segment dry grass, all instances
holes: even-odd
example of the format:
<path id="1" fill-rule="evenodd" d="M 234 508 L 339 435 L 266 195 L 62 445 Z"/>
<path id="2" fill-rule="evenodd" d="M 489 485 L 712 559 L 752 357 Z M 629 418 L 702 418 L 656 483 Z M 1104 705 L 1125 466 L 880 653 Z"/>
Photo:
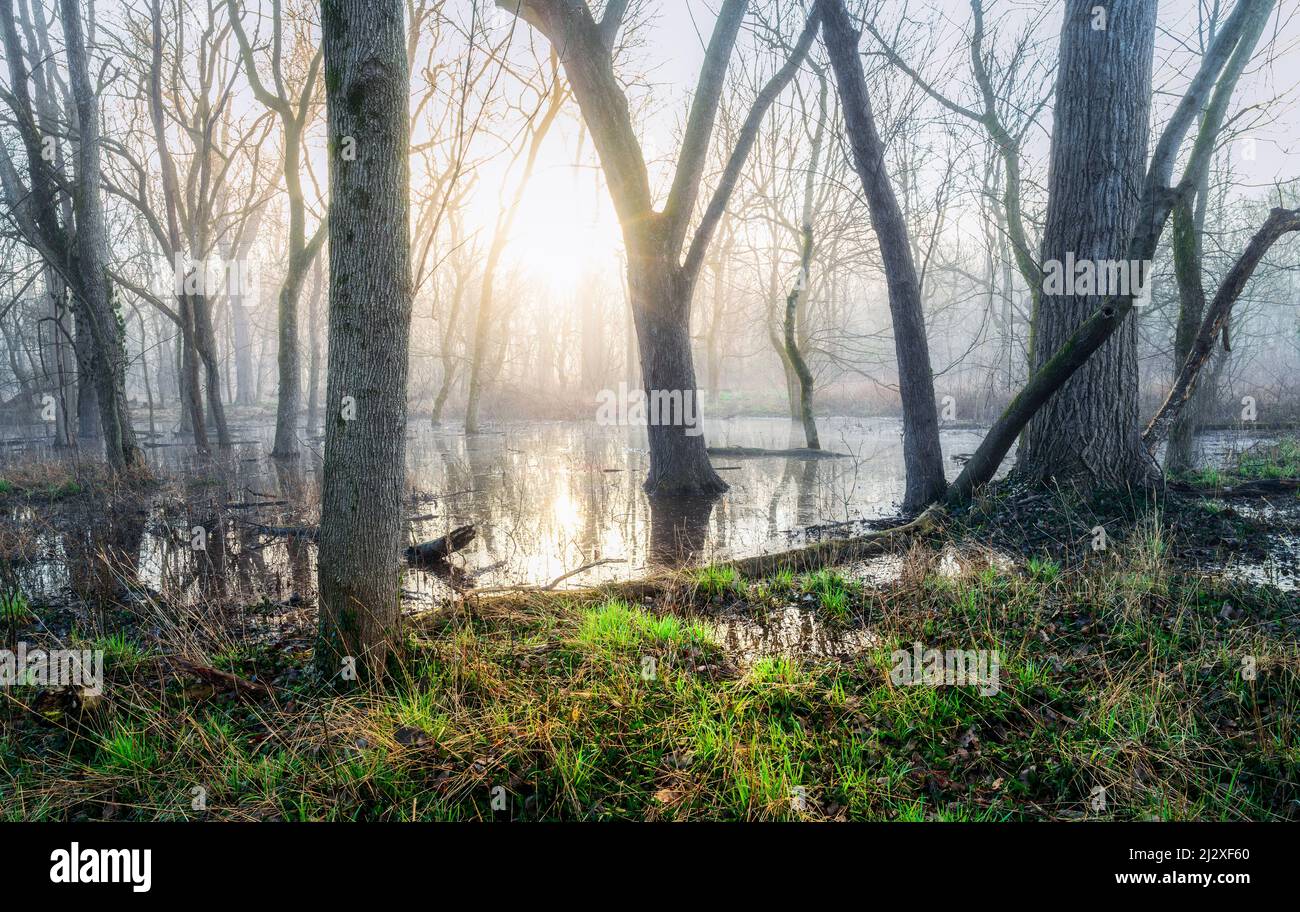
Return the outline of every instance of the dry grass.
<path id="1" fill-rule="evenodd" d="M 1046 558 L 1009 563 L 978 547 L 914 545 L 897 582 L 880 586 L 845 577 L 833 569 L 748 580 L 716 567 L 619 598 L 532 593 L 463 603 L 429 618 L 413 632 L 404 677 L 383 688 L 338 695 L 319 686 L 302 647 L 169 634 L 162 605 L 130 637 L 100 631 L 90 644 L 109 652 L 109 689 L 103 706 L 73 709 L 27 687 L 6 691 L 0 749 L 2 815 L 12 819 L 948 819 L 1296 819 L 1299 815 L 1300 613 L 1295 596 L 1191 575 L 1172 565 L 1156 517 L 1110 550 L 1067 566 Z M 764 616 L 796 601 L 830 629 L 872 628 L 881 645 L 841 660 L 808 655 L 751 657 L 731 655 L 715 641 L 717 619 Z M 934 648 L 998 650 L 1000 689 L 987 696 L 972 686 L 904 687 L 891 680 L 891 652 L 917 641 Z M 273 697 L 251 703 L 175 669 L 164 656 L 182 651 L 188 659 L 271 684 Z"/>

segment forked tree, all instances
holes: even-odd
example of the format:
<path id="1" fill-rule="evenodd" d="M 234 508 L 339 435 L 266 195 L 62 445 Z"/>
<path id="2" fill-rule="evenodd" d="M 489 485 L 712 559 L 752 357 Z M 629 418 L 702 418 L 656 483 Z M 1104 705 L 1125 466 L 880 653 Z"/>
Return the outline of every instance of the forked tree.
<path id="1" fill-rule="evenodd" d="M 584 0 L 497 0 L 497 6 L 519 16 L 544 35 L 556 50 L 593 141 L 622 230 L 627 256 L 628 290 L 639 349 L 642 385 L 651 402 L 670 403 L 649 425 L 650 470 L 644 488 L 651 497 L 716 496 L 728 488 L 710 464 L 699 425 L 699 411 L 679 407 L 685 397 L 698 395 L 691 345 L 690 320 L 693 291 L 713 237 L 768 108 L 799 69 L 817 33 L 816 13 L 809 19 L 784 65 L 765 83 L 738 132 L 725 167 L 703 212 L 697 213 L 706 162 L 729 65 L 749 0 L 722 0 L 692 101 L 670 189 L 663 205 L 657 208 L 649 183 L 646 160 L 631 117 L 628 101 L 615 72 L 613 48 L 629 8 L 629 0 L 609 0 L 598 21 Z"/>

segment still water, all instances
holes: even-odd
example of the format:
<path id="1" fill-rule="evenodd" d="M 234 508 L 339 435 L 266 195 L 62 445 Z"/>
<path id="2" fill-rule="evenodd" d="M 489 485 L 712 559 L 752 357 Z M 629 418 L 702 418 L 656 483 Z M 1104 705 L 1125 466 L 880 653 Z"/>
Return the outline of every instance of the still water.
<path id="1" fill-rule="evenodd" d="M 827 418 L 820 422 L 822 445 L 840 458 L 717 456 L 712 461 L 731 489 L 719 500 L 652 505 L 640 490 L 649 462 L 644 429 L 557 422 L 509 423 L 468 438 L 457 426 L 431 427 L 426 420 L 412 425 L 408 442 L 408 494 L 405 506 L 413 542 L 435 538 L 458 526 L 473 525 L 479 535 L 456 559 L 458 585 L 482 588 L 525 585 L 578 586 L 644 574 L 651 566 L 701 562 L 786 548 L 814 537 L 862 532 L 869 522 L 897 514 L 903 488 L 901 424 L 895 419 Z M 231 427 L 237 445 L 219 460 L 200 463 L 179 438 L 157 436 L 149 449 L 151 459 L 177 479 L 146 501 L 107 498 L 89 515 L 83 501 L 15 508 L 8 522 L 38 530 L 21 542 L 21 559 L 11 563 L 16 583 L 37 600 L 133 589 L 176 603 L 293 604 L 314 599 L 316 546 L 307 539 L 283 534 L 287 529 L 317 524 L 320 438 L 306 438 L 303 459 L 288 465 L 269 459 L 273 427 L 250 421 Z M 708 423 L 705 435 L 711 446 L 784 449 L 801 444 L 799 432 L 785 419 L 729 418 Z M 949 477 L 981 441 L 984 429 L 953 427 L 941 431 Z M 410 569 L 402 582 L 411 605 L 429 604 L 447 593 L 448 580 Z M 1209 460 L 1245 443 L 1238 435 L 1209 439 Z"/>

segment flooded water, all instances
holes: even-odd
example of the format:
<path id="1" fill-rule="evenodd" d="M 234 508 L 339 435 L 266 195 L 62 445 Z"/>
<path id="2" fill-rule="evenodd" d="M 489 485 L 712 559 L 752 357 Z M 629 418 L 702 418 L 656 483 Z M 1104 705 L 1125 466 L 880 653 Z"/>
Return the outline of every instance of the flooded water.
<path id="1" fill-rule="evenodd" d="M 893 419 L 827 418 L 820 422 L 823 445 L 841 458 L 714 456 L 714 464 L 731 489 L 719 500 L 652 505 L 640 489 L 649 464 L 644 429 L 557 422 L 510 423 L 467 438 L 456 425 L 435 429 L 426 420 L 412 425 L 408 446 L 408 515 L 412 542 L 436 538 L 459 526 L 474 525 L 478 537 L 453 560 L 467 585 L 483 588 L 526 585 L 564 588 L 641 575 L 653 566 L 703 562 L 785 548 L 811 538 L 859 533 L 871 521 L 896 515 L 903 488 L 901 425 Z M 18 584 L 35 599 L 108 591 L 184 604 L 215 600 L 230 604 L 289 606 L 314 600 L 316 547 L 307 537 L 285 532 L 317 525 L 320 438 L 307 439 L 303 459 L 287 464 L 269 459 L 273 429 L 265 420 L 233 423 L 234 449 L 215 461 L 201 462 L 177 439 L 156 437 L 148 452 L 158 466 L 185 480 L 165 487 L 149 502 L 109 503 L 100 515 L 85 515 L 83 504 L 22 505 L 9 517 L 15 526 L 32 525 L 38 532 L 7 549 Z M 705 434 L 711 446 L 785 449 L 803 442 L 785 419 L 731 418 L 708 423 Z M 941 437 L 950 478 L 984 436 L 981 428 L 946 428 Z M 412 568 L 404 575 L 404 591 L 412 606 L 427 605 L 448 592 L 446 579 Z M 1207 439 L 1211 460 L 1243 442 L 1239 434 Z M 781 638 L 804 622 L 798 618 L 773 619 L 770 635 Z"/>

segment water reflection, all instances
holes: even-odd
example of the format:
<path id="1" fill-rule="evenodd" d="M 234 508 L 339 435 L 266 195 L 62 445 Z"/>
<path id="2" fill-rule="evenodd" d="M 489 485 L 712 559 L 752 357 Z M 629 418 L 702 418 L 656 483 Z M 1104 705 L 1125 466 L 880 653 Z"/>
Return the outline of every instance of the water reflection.
<path id="1" fill-rule="evenodd" d="M 821 436 L 827 448 L 848 455 L 837 459 L 715 456 L 714 463 L 731 487 L 720 499 L 649 503 L 641 489 L 649 460 L 644 430 L 555 422 L 514 423 L 468 438 L 455 429 L 413 425 L 408 446 L 408 497 L 405 505 L 412 543 L 435 538 L 461 525 L 475 525 L 478 538 L 455 559 L 477 586 L 544 585 L 567 575 L 563 587 L 643 574 L 650 569 L 786 548 L 818 533 L 852 534 L 867 521 L 895 514 L 903 493 L 901 430 L 896 419 L 823 419 Z M 56 598 L 69 591 L 96 602 L 130 586 L 172 604 L 308 604 L 314 601 L 316 547 L 303 532 L 319 523 L 319 446 L 309 445 L 302 460 L 287 463 L 268 459 L 274 428 L 249 421 L 235 428 L 236 447 L 215 462 L 201 462 L 187 446 L 154 446 L 149 457 L 179 479 L 142 504 L 129 498 L 109 498 L 89 516 L 84 501 L 14 508 L 9 521 L 34 529 L 34 540 L 22 543 L 29 559 L 14 564 L 17 581 L 33 597 Z M 782 419 L 731 418 L 711 422 L 705 431 L 712 446 L 784 449 L 791 444 L 790 422 Z M 407 568 L 402 587 L 412 605 L 428 604 L 447 593 L 446 582 L 423 570 Z M 951 428 L 941 432 L 950 478 L 961 469 L 955 457 L 972 452 L 983 438 L 981 429 Z"/>

